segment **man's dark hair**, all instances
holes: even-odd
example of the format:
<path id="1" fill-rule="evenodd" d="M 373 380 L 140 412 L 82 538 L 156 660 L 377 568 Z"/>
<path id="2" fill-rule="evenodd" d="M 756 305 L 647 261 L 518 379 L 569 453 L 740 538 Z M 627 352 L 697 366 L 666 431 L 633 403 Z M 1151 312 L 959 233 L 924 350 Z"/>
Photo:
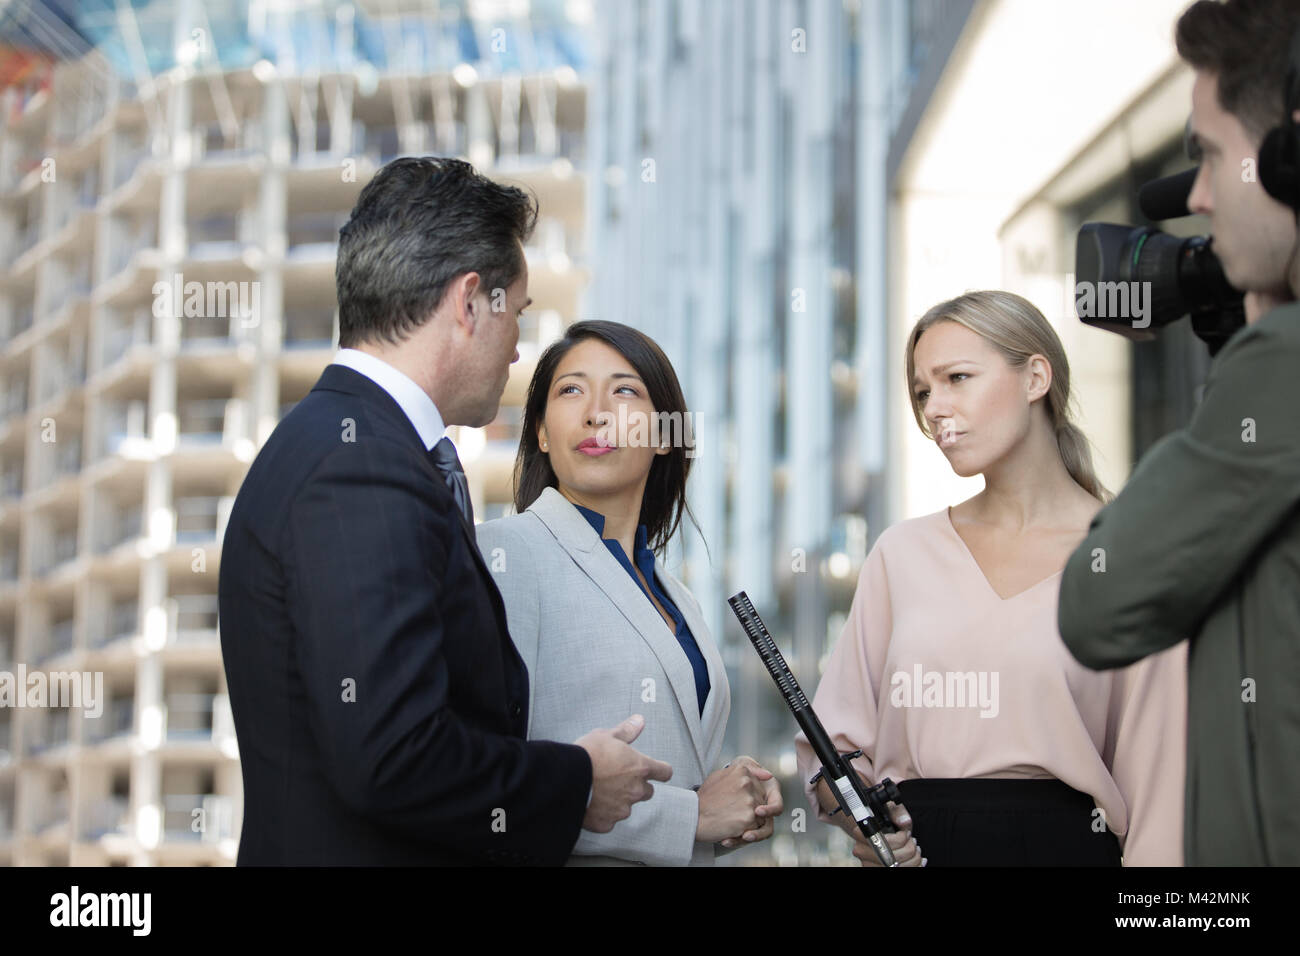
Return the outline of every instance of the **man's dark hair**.
<path id="1" fill-rule="evenodd" d="M 381 340 L 395 345 L 428 320 L 441 301 L 450 281 L 468 272 L 477 272 L 481 277 L 480 289 L 491 297 L 493 290 L 506 288 L 518 278 L 524 267 L 521 248 L 533 231 L 538 213 L 536 199 L 519 188 L 501 185 L 479 174 L 469 163 L 454 159 L 433 157 L 401 157 L 382 167 L 363 189 L 347 223 L 341 229 L 336 265 L 340 348 Z"/>
<path id="2" fill-rule="evenodd" d="M 691 461 L 685 443 L 694 444 L 685 400 L 673 365 L 655 341 L 637 329 L 619 323 L 597 320 L 576 322 L 568 328 L 564 337 L 547 348 L 540 358 L 527 392 L 521 438 L 514 471 L 514 505 L 520 515 L 549 487 L 556 487 L 558 480 L 547 456 L 540 451 L 537 430 L 545 417 L 552 380 L 561 361 L 574 346 L 587 339 L 600 340 L 624 357 L 644 382 L 655 414 L 675 415 L 682 423 L 681 442 L 674 440 L 668 454 L 654 456 L 644 491 L 638 523 L 646 525 L 649 548 L 660 553 L 678 529 L 683 513 L 699 528 L 685 498 Z"/>
<path id="3" fill-rule="evenodd" d="M 1294 0 L 1197 0 L 1179 19 L 1176 30 L 1176 45 L 1180 57 L 1196 70 L 1216 74 L 1218 79 L 1218 100 L 1222 109 L 1235 115 L 1257 143 L 1262 141 L 1267 131 L 1281 122 L 1284 116 L 1284 90 L 1291 39 L 1300 24 L 1300 5 Z"/>

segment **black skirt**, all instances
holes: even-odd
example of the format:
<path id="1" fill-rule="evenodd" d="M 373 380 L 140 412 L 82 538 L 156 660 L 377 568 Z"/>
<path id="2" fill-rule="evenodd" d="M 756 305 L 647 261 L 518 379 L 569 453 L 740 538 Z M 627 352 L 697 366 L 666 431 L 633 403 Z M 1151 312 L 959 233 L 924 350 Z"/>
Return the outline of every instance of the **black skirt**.
<path id="1" fill-rule="evenodd" d="M 917 779 L 898 782 L 902 801 L 913 821 L 913 835 L 929 866 L 1120 866 L 1121 856 L 1118 840 L 1108 828 L 1100 829 L 1094 799 L 1058 780 L 984 779 Z"/>

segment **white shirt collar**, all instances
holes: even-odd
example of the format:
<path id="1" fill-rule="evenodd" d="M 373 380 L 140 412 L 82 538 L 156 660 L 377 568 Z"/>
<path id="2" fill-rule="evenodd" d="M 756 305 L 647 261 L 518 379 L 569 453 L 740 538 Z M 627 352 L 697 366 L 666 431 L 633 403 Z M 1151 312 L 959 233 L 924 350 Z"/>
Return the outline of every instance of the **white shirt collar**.
<path id="1" fill-rule="evenodd" d="M 343 347 L 337 353 L 332 363 L 348 367 L 372 380 L 396 401 L 417 431 L 427 450 L 432 448 L 444 435 L 446 430 L 442 416 L 430 396 L 409 377 L 391 365 L 364 351 Z"/>

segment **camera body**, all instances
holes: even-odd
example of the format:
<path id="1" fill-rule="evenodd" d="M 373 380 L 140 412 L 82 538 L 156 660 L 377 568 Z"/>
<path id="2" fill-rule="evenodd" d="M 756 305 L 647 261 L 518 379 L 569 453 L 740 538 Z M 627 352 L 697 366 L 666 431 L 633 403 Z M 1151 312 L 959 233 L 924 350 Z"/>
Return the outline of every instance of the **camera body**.
<path id="1" fill-rule="evenodd" d="M 1156 330 L 1189 314 L 1194 331 L 1208 346 L 1212 356 L 1244 322 L 1244 295 L 1228 283 L 1209 236 L 1175 237 L 1154 228 L 1106 223 L 1085 223 L 1079 230 L 1076 244 L 1075 295 L 1076 313 L 1082 322 L 1140 341 L 1154 338 Z"/>

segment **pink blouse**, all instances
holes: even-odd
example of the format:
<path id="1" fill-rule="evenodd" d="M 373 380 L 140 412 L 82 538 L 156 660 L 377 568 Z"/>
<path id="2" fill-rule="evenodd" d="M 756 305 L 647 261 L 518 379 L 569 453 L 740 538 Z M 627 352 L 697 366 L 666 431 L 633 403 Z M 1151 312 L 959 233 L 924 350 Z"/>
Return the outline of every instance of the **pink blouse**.
<path id="1" fill-rule="evenodd" d="M 1056 778 L 1092 796 L 1121 845 L 1124 865 L 1182 866 L 1186 729 L 1186 641 L 1120 670 L 1093 672 L 1075 661 L 1060 638 L 1056 622 L 1061 570 L 1006 600 L 992 588 L 945 510 L 902 522 L 883 532 L 865 561 L 846 623 L 815 694 L 814 708 L 839 751 L 863 750 L 855 765 L 869 784 L 881 778 Z M 795 737 L 799 771 L 815 813 L 829 823 L 808 780 L 820 768 L 802 732 Z"/>

